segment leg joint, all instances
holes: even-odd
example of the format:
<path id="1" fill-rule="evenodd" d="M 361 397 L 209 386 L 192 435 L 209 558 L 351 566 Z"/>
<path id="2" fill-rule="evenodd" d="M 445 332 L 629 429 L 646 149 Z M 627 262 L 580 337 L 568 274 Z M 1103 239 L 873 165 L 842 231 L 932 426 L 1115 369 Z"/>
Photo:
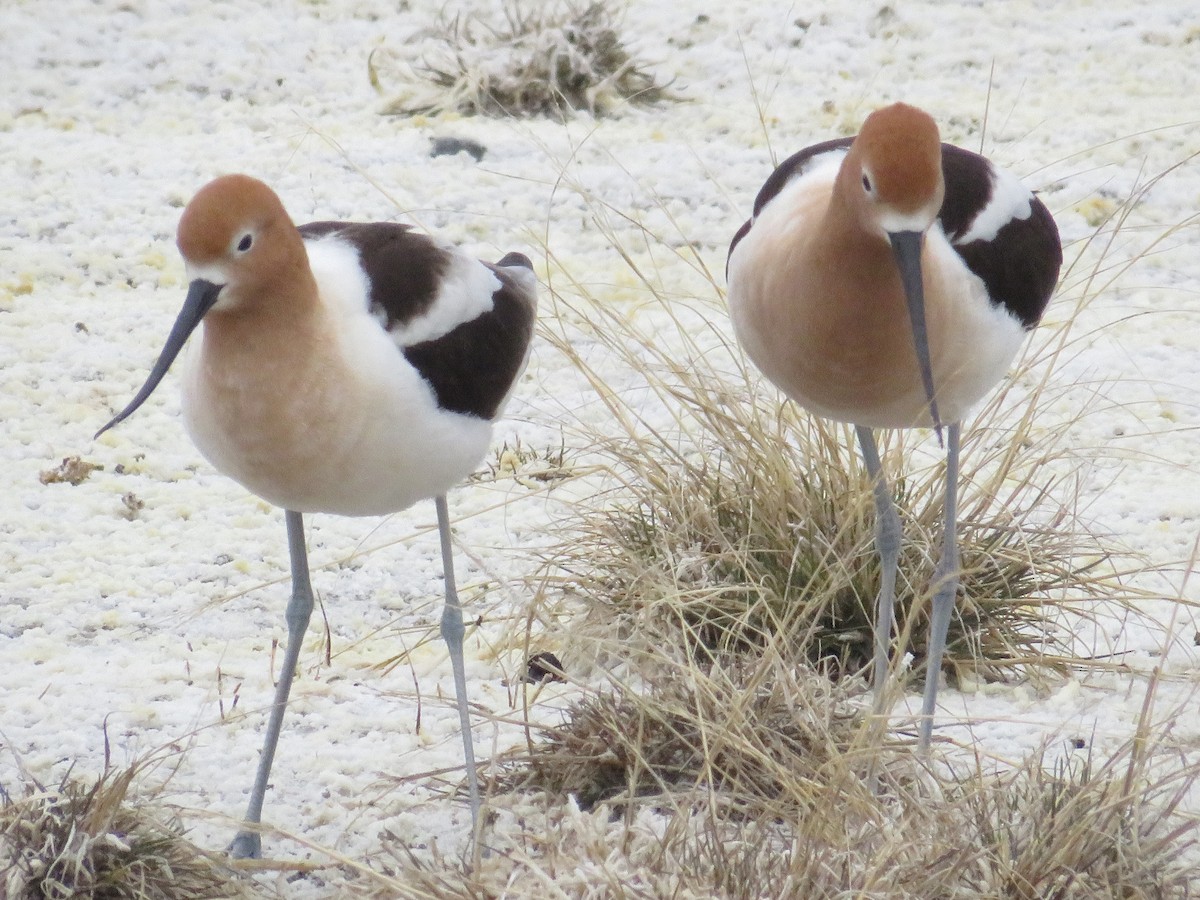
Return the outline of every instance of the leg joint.
<path id="1" fill-rule="evenodd" d="M 447 643 L 461 645 L 465 636 L 465 627 L 460 610 L 448 602 L 443 608 L 440 626 L 441 635 Z"/>

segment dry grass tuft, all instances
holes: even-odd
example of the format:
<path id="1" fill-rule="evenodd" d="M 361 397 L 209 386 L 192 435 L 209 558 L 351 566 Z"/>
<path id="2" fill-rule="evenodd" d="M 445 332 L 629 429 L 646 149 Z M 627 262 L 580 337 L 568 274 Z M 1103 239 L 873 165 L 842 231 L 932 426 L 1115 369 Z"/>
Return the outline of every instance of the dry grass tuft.
<path id="1" fill-rule="evenodd" d="M 0 896 L 22 900 L 94 897 L 109 900 L 200 900 L 254 896 L 219 857 L 199 849 L 185 839 L 177 822 L 168 820 L 162 810 L 133 805 L 127 795 L 139 765 L 120 771 L 108 770 L 90 785 L 65 777 L 57 787 L 48 789 L 27 775 L 20 798 L 0 790 Z"/>
<path id="2" fill-rule="evenodd" d="M 384 109 L 385 114 L 410 115 L 454 111 L 468 115 L 569 117 L 573 111 L 585 111 L 594 116 L 609 114 L 625 103 L 647 105 L 677 99 L 626 47 L 619 18 L 612 5 L 597 1 L 564 0 L 548 5 L 509 0 L 502 5 L 502 24 L 475 14 L 443 14 L 431 34 L 437 47 L 411 71 L 385 49 L 373 52 L 368 64 L 371 83 L 380 91 L 384 80 L 407 82 Z M 414 93 L 410 84 L 422 81 L 432 89 Z"/>
<path id="3" fill-rule="evenodd" d="M 640 314 L 650 326 L 587 298 L 571 306 L 572 319 L 583 322 L 586 339 L 561 337 L 555 344 L 588 375 L 611 414 L 604 425 L 584 432 L 596 456 L 605 460 L 610 480 L 563 528 L 567 538 L 548 557 L 590 609 L 599 630 L 614 628 L 627 653 L 665 641 L 680 644 L 699 659 L 759 649 L 780 634 L 802 661 L 837 674 L 858 671 L 871 659 L 873 609 L 879 578 L 870 483 L 849 428 L 825 423 L 783 402 L 744 362 L 723 332 L 708 323 L 724 312 L 711 303 L 702 320 L 665 302 Z M 1122 588 L 1106 549 L 1076 519 L 1069 477 L 1059 465 L 1067 422 L 1056 428 L 1036 427 L 1037 390 L 1015 417 L 1002 392 L 964 435 L 960 542 L 964 575 L 947 648 L 947 670 L 996 679 L 1011 669 L 1064 671 L 1074 648 L 1057 615 L 1067 606 L 1082 611 L 1081 602 L 1122 597 Z M 929 595 L 941 527 L 944 462 L 921 434 L 882 434 L 885 463 L 905 530 L 896 599 L 899 625 L 918 666 L 924 657 Z M 620 364 L 635 373 L 641 389 L 609 388 L 600 372 Z M 597 346 L 610 356 L 597 364 Z M 1021 371 L 1010 385 L 1029 381 Z"/>
<path id="4" fill-rule="evenodd" d="M 569 711 L 568 721 L 508 764 L 507 789 L 490 800 L 498 820 L 485 839 L 491 852 L 472 867 L 444 856 L 395 847 L 357 882 L 364 897 L 539 897 L 553 884 L 552 896 L 634 898 L 883 897 L 1054 898 L 1090 900 L 1191 896 L 1200 884 L 1195 865 L 1198 820 L 1179 809 L 1198 768 L 1143 732 L 1108 755 L 1044 749 L 1013 770 L 979 758 L 967 772 L 924 768 L 904 747 L 869 745 L 870 725 L 840 688 L 808 670 L 791 670 L 771 652 L 753 666 L 716 667 L 710 678 L 685 662 L 659 660 L 668 677 L 656 677 L 647 691 L 615 682 L 603 693 L 584 698 Z"/>
<path id="5" fill-rule="evenodd" d="M 971 884 L 990 896 L 1027 898 L 1187 897 L 1200 887 L 1200 876 L 1194 864 L 1198 841 L 1196 816 L 1182 814 L 1180 807 L 1197 776 L 1197 766 L 1179 760 L 1173 765 L 1156 759 L 1135 739 L 1104 759 L 1093 754 L 1049 760 L 1045 751 L 1016 770 L 994 778 L 977 776 L 947 790 L 948 799 L 961 812 L 961 827 L 977 847 L 971 864 Z"/>
<path id="6" fill-rule="evenodd" d="M 644 694 L 622 685 L 584 698 L 569 711 L 566 723 L 548 730 L 545 739 L 530 749 L 523 767 L 501 780 L 506 790 L 535 790 L 572 797 L 585 812 L 606 801 L 668 796 L 703 789 L 730 815 L 735 811 L 748 819 L 778 816 L 783 809 L 811 812 L 825 800 L 832 767 L 850 767 L 839 780 L 850 786 L 869 776 L 866 756 L 855 765 L 853 751 L 866 723 L 847 691 L 808 669 L 792 671 L 781 665 L 755 664 L 733 657 L 699 670 L 687 663 L 661 666 Z M 861 786 L 846 793 L 860 804 L 866 797 Z"/>
<path id="7" fill-rule="evenodd" d="M 871 879 L 885 874 L 908 891 L 894 896 L 968 896 L 945 888 L 1003 897 L 1173 896 L 1175 887 L 1200 880 L 1184 863 L 1196 847 L 1199 822 L 1179 809 L 1199 770 L 1181 754 L 1163 752 L 1165 729 L 1151 742 L 1146 729 L 1104 759 L 1091 750 L 1062 754 L 1044 748 L 1013 770 L 976 759 L 973 770 L 927 769 L 899 742 L 872 743 L 872 723 L 848 692 L 809 670 L 788 669 L 772 649 L 755 665 L 714 666 L 706 675 L 687 663 L 677 666 L 662 660 L 648 691 L 621 684 L 576 702 L 565 721 L 519 758 L 517 769 L 503 779 L 505 788 L 569 797 L 585 813 L 601 807 L 630 826 L 645 810 L 687 819 L 704 809 L 710 823 L 690 838 L 689 853 L 716 855 L 745 844 L 749 834 L 767 856 L 786 845 L 808 880 L 814 878 L 833 853 L 852 873 L 818 885 L 839 890 L 871 888 Z M 724 867 L 711 858 L 707 867 L 716 873 Z"/>

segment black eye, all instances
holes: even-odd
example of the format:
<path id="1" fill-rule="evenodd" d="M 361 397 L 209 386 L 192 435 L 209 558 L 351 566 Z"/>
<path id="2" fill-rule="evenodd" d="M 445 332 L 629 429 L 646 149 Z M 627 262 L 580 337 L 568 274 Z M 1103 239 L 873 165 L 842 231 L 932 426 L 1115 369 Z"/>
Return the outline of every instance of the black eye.
<path id="1" fill-rule="evenodd" d="M 872 185 L 870 177 L 864 173 L 862 177 L 862 183 L 864 190 L 868 193 L 872 192 Z"/>
<path id="2" fill-rule="evenodd" d="M 250 234 L 246 234 L 241 239 L 237 245 L 237 250 L 240 252 L 245 252 L 249 250 L 253 242 L 252 236 Z"/>

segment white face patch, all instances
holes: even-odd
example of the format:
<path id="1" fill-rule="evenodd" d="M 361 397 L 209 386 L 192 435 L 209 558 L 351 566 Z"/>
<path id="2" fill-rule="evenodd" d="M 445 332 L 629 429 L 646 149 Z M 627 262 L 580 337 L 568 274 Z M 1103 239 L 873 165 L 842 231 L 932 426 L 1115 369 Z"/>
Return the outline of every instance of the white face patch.
<path id="1" fill-rule="evenodd" d="M 203 265 L 194 264 L 185 260 L 185 274 L 189 284 L 197 280 L 202 280 L 221 287 L 228 285 L 230 280 L 228 273 L 222 265 L 214 263 Z M 222 291 L 217 301 L 210 309 L 219 311 L 228 310 L 235 302 L 231 293 L 227 291 Z"/>
<path id="2" fill-rule="evenodd" d="M 189 283 L 196 280 L 203 280 L 213 284 L 224 286 L 229 282 L 229 276 L 224 266 L 215 263 L 204 265 L 199 265 L 185 260 L 185 274 Z"/>
<path id="3" fill-rule="evenodd" d="M 890 234 L 900 232 L 926 232 L 936 219 L 938 211 L 936 206 L 930 205 L 914 213 L 901 213 L 885 208 L 881 208 L 876 220 L 884 232 Z"/>
<path id="4" fill-rule="evenodd" d="M 1018 178 L 989 164 L 988 171 L 992 187 L 992 196 L 986 205 L 980 210 L 964 233 L 955 239 L 954 244 L 962 245 L 977 241 L 992 241 L 1002 228 L 1014 220 L 1022 220 L 1031 216 L 1033 195 Z"/>

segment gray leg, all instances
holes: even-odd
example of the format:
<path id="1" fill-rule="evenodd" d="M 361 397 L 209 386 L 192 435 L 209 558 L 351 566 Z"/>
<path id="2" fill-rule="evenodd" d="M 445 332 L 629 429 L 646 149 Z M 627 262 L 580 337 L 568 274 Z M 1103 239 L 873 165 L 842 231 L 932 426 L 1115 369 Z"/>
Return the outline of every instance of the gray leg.
<path id="1" fill-rule="evenodd" d="M 441 623 L 441 633 L 447 645 L 452 666 L 461 728 L 473 826 L 478 824 L 480 807 L 480 796 L 473 749 L 473 742 L 469 714 L 465 674 L 463 645 L 465 630 L 461 606 L 456 590 L 448 508 L 446 499 L 443 494 L 435 499 L 441 543 L 445 583 L 445 601 Z"/>
<path id="2" fill-rule="evenodd" d="M 873 677 L 875 712 L 882 712 L 884 690 L 889 668 L 889 654 L 894 617 L 895 586 L 898 562 L 901 527 L 882 468 L 877 446 L 870 428 L 856 425 L 856 432 L 868 473 L 872 480 L 876 512 L 875 533 L 876 548 L 881 564 L 881 583 L 876 605 L 874 640 L 874 666 Z"/>
<path id="3" fill-rule="evenodd" d="M 309 575 L 302 517 L 299 512 L 285 511 L 291 567 L 292 594 L 285 616 L 288 627 L 288 641 L 256 775 L 245 819 L 247 827 L 237 833 L 228 849 L 233 858 L 261 858 L 261 837 L 255 827 L 261 823 L 261 812 L 286 707 L 304 636 L 313 610 L 314 598 Z"/>
<path id="4" fill-rule="evenodd" d="M 959 581 L 960 567 L 956 533 L 960 430 L 959 422 L 949 425 L 948 434 L 945 497 L 945 517 L 942 552 L 933 579 L 935 591 L 932 603 L 926 671 L 926 682 L 919 728 L 919 752 L 927 752 L 930 743 L 938 684 L 950 620 L 954 605 Z"/>

